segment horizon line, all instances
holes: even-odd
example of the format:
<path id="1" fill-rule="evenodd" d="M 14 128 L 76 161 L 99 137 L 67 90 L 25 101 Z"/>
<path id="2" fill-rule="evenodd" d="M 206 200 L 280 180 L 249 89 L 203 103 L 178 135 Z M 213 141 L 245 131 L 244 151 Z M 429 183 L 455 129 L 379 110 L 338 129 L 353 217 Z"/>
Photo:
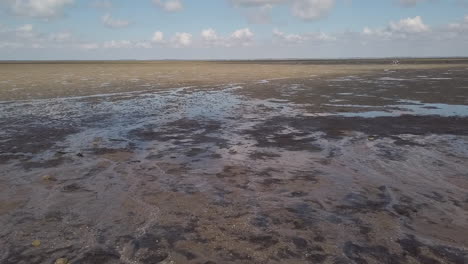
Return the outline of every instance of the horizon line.
<path id="1" fill-rule="evenodd" d="M 10 60 L 4 60 L 0 59 L 0 63 L 5 62 L 42 62 L 40 61 L 49 62 L 68 62 L 73 61 L 80 62 L 80 61 L 84 62 L 91 61 L 89 62 L 112 61 L 140 61 L 144 62 L 157 61 L 260 61 L 264 60 L 277 61 L 288 61 L 292 60 L 297 61 L 320 61 L 331 60 L 329 61 L 338 60 L 363 60 L 368 59 L 368 60 L 391 59 L 403 59 L 401 60 L 410 59 L 468 59 L 468 56 L 418 56 L 414 57 L 402 56 L 387 56 L 383 57 L 350 57 L 328 58 L 293 58 L 295 57 L 287 58 L 262 58 L 240 59 L 176 59 L 171 58 L 161 59 L 133 59 L 129 58 L 123 59 L 32 59 Z"/>

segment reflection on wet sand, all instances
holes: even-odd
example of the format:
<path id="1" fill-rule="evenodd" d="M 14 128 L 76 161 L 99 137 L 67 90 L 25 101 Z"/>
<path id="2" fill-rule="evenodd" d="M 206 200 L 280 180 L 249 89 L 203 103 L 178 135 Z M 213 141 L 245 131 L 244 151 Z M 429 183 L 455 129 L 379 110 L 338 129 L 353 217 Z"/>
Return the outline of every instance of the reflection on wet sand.
<path id="1" fill-rule="evenodd" d="M 447 69 L 409 69 L 394 71 L 378 71 L 361 75 L 286 79 L 253 80 L 242 84 L 194 85 L 173 89 L 145 90 L 69 97 L 0 102 L 0 225 L 0 263 L 51 263 L 63 257 L 70 263 L 459 263 L 467 263 L 468 233 L 468 95 L 459 91 L 468 83 L 465 70 L 451 71 L 450 79 L 438 77 Z"/>

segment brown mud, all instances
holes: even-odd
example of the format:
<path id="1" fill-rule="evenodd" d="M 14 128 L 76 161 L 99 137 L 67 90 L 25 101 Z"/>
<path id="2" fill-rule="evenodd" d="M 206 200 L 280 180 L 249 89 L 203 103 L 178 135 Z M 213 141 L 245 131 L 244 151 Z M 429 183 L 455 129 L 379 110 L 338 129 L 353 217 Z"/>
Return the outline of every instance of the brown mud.
<path id="1" fill-rule="evenodd" d="M 16 64 L 0 79 L 0 264 L 52 263 L 59 258 L 67 258 L 72 264 L 103 263 L 358 263 L 468 264 L 468 66 L 459 61 L 442 60 L 438 63 L 424 64 L 418 61 L 404 65 L 350 63 L 260 62 L 199 63 L 191 62 L 108 65 L 104 64 Z M 151 73 L 178 71 L 171 77 L 152 78 L 150 83 L 161 83 L 158 87 L 143 86 Z M 51 72 L 63 78 L 72 84 L 55 85 Z M 95 77 L 96 84 L 109 83 L 99 88 L 80 83 Z M 91 73 L 98 66 L 106 75 Z M 59 75 L 66 72 L 75 72 L 75 76 Z M 38 247 L 31 245 L 34 240 L 41 240 Z M 258 75 L 246 73 L 256 68 Z M 193 76 L 203 71 L 203 78 Z"/>

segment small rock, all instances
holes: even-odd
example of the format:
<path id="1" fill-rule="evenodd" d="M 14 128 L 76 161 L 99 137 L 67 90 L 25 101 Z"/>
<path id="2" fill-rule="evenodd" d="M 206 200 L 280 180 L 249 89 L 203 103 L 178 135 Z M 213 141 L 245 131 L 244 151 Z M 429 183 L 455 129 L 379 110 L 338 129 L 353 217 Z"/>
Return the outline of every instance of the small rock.
<path id="1" fill-rule="evenodd" d="M 37 247 L 39 247 L 41 245 L 41 241 L 39 240 L 35 240 L 32 242 L 32 246 Z"/>
<path id="2" fill-rule="evenodd" d="M 68 259 L 64 258 L 60 258 L 56 260 L 55 263 L 56 264 L 68 264 Z"/>
<path id="3" fill-rule="evenodd" d="M 43 181 L 55 181 L 58 180 L 54 177 L 50 175 L 44 175 L 42 178 Z"/>
<path id="4" fill-rule="evenodd" d="M 84 157 L 85 156 L 81 153 L 77 153 L 76 156 L 80 157 Z"/>

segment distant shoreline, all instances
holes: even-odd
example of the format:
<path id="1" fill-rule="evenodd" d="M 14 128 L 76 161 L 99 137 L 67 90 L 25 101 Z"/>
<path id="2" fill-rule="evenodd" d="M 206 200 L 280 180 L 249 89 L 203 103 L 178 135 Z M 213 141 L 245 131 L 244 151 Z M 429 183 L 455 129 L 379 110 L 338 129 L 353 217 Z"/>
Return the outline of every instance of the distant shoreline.
<path id="1" fill-rule="evenodd" d="M 189 62 L 194 63 L 252 63 L 281 64 L 285 63 L 298 64 L 384 64 L 393 63 L 396 59 L 399 63 L 410 64 L 463 64 L 468 63 L 468 57 L 422 57 L 418 58 L 400 57 L 387 57 L 385 58 L 348 58 L 326 59 L 297 59 L 293 58 L 277 59 L 246 59 L 232 60 L 228 59 L 218 60 L 179 60 L 173 59 L 151 60 L 134 60 L 130 59 L 126 60 L 0 60 L 0 64 L 107 64 L 124 64 L 157 63 L 185 63 Z"/>

